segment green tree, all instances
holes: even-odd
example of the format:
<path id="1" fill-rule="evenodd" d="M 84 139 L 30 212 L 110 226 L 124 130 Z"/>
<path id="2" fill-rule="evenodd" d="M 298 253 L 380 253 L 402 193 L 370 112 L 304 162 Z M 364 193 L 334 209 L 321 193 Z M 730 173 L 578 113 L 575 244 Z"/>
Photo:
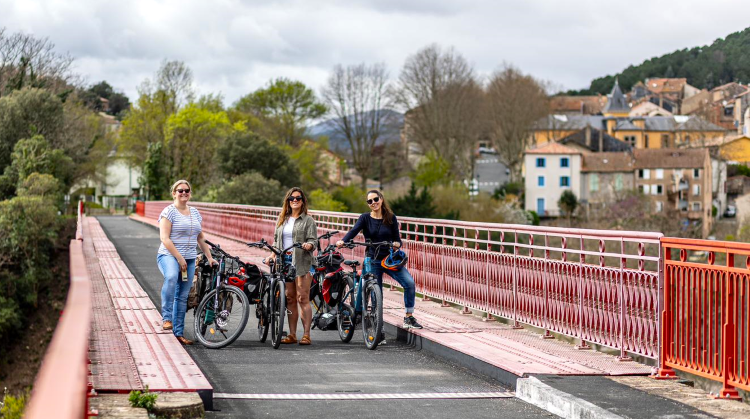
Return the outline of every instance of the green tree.
<path id="1" fill-rule="evenodd" d="M 302 141 L 299 146 L 291 150 L 291 157 L 293 165 L 301 175 L 300 180 L 301 187 L 306 190 L 311 190 L 330 186 L 329 176 L 329 168 L 326 163 L 329 162 L 322 156 L 328 151 L 327 144 L 311 141 Z"/>
<path id="2" fill-rule="evenodd" d="M 162 150 L 164 146 L 162 142 L 155 142 L 149 144 L 147 148 L 147 157 L 142 166 L 142 173 L 138 183 L 145 186 L 147 199 L 156 200 L 167 199 L 171 198 L 169 192 L 171 181 L 168 174 L 169 168 L 165 163 L 166 158 Z"/>
<path id="3" fill-rule="evenodd" d="M 310 208 L 316 210 L 340 212 L 346 211 L 346 205 L 342 202 L 335 200 L 331 194 L 321 189 L 315 189 L 309 194 L 310 200 Z"/>
<path id="4" fill-rule="evenodd" d="M 433 198 L 427 187 L 423 187 L 420 192 L 415 183 L 412 183 L 407 194 L 395 199 L 391 201 L 390 205 L 395 214 L 405 216 L 421 218 L 434 218 L 436 215 L 436 209 L 433 203 Z"/>
<path id="5" fill-rule="evenodd" d="M 53 175 L 66 189 L 72 184 L 74 167 L 72 160 L 61 149 L 53 149 L 42 136 L 35 136 L 29 139 L 18 141 L 14 148 L 11 165 L 7 166 L 3 175 L 0 184 L 12 186 L 11 194 L 15 193 L 15 189 L 23 186 L 23 182 L 33 173 Z"/>
<path id="6" fill-rule="evenodd" d="M 277 180 L 282 186 L 289 187 L 299 185 L 300 175 L 298 168 L 282 148 L 252 132 L 234 132 L 222 143 L 217 147 L 216 156 L 219 169 L 227 178 L 250 172 L 258 172 L 265 178 Z"/>
<path id="7" fill-rule="evenodd" d="M 214 151 L 233 130 L 225 111 L 215 112 L 202 108 L 198 104 L 190 103 L 178 112 L 170 116 L 167 121 L 166 128 L 165 149 L 171 163 L 170 179 L 184 178 L 189 180 L 197 188 L 208 183 L 214 172 Z"/>
<path id="8" fill-rule="evenodd" d="M 434 152 L 428 152 L 422 160 L 418 163 L 416 170 L 412 173 L 411 178 L 416 185 L 422 187 L 431 187 L 438 184 L 449 184 L 453 177 L 450 171 L 450 165 Z"/>
<path id="9" fill-rule="evenodd" d="M 327 107 L 318 101 L 313 91 L 301 82 L 283 78 L 279 78 L 272 81 L 265 87 L 243 97 L 234 105 L 237 110 L 254 115 L 262 120 L 268 129 L 267 136 L 286 145 L 296 145 L 303 136 L 309 121 L 322 117 L 327 111 Z"/>
<path id="10" fill-rule="evenodd" d="M 18 189 L 18 196 L 32 196 L 51 197 L 56 198 L 60 196 L 61 188 L 60 182 L 53 176 L 49 174 L 42 174 L 34 172 L 21 182 Z"/>
<path id="11" fill-rule="evenodd" d="M 359 187 L 359 185 L 351 184 L 347 186 L 336 188 L 333 193 L 333 198 L 340 202 L 344 203 L 348 207 L 344 211 L 359 213 L 369 212 L 369 208 L 366 202 L 366 190 Z"/>
<path id="12" fill-rule="evenodd" d="M 40 89 L 24 89 L 15 91 L 8 95 L 0 98 L 0 172 L 11 162 L 11 153 L 16 143 L 23 138 L 29 138 L 35 135 L 42 135 L 53 144 L 57 144 L 64 126 L 63 105 L 59 99 L 48 91 Z"/>
<path id="13" fill-rule="evenodd" d="M 280 206 L 285 190 L 276 179 L 267 179 L 257 172 L 249 172 L 237 176 L 233 178 L 219 187 L 216 193 L 216 202 L 227 203 L 268 206 Z"/>
<path id="14" fill-rule="evenodd" d="M 575 194 L 570 190 L 566 189 L 561 195 L 558 201 L 558 206 L 564 215 L 566 215 L 569 221 L 569 225 L 573 214 L 578 206 L 578 200 Z"/>

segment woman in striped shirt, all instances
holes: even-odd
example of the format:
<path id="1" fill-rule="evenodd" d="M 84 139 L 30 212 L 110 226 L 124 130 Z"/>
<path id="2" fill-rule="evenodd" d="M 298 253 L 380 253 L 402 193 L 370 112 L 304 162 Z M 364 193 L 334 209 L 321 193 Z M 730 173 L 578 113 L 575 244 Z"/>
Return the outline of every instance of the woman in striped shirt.
<path id="1" fill-rule="evenodd" d="M 202 218 L 198 210 L 187 205 L 191 195 L 191 186 L 187 180 L 179 180 L 171 186 L 171 192 L 174 202 L 163 210 L 158 218 L 161 243 L 157 256 L 157 264 L 164 277 L 164 282 L 161 293 L 163 326 L 163 330 L 172 330 L 179 342 L 188 346 L 193 343 L 183 336 L 185 315 L 187 307 L 187 297 L 192 284 L 197 254 L 195 246 L 199 246 L 212 265 L 216 263 L 204 238 L 201 224 Z"/>

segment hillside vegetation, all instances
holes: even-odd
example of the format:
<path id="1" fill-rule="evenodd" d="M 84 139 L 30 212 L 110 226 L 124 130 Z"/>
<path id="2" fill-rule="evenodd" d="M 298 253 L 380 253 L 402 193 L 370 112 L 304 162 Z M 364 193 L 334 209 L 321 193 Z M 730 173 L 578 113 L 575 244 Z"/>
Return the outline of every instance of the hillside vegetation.
<path id="1" fill-rule="evenodd" d="M 571 94 L 587 95 L 599 93 L 608 95 L 614 84 L 615 78 L 619 79 L 620 86 L 626 91 L 639 81 L 654 77 L 665 77 L 686 78 L 688 83 L 696 87 L 710 89 L 731 82 L 750 83 L 750 27 L 742 31 L 730 34 L 724 39 L 718 39 L 709 45 L 680 50 L 644 61 L 641 65 L 630 66 L 618 74 L 606 76 L 594 79 L 588 89 L 567 92 Z"/>

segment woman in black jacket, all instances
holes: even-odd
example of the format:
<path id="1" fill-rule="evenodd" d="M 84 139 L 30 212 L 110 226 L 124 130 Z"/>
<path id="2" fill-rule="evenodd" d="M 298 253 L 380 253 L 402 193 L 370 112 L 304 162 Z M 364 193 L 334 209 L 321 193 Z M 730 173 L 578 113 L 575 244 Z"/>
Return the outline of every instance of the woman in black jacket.
<path id="1" fill-rule="evenodd" d="M 353 227 L 337 245 L 339 247 L 343 246 L 345 242 L 351 241 L 361 231 L 366 239 L 375 242 L 388 241 L 393 243 L 395 248 L 399 248 L 402 244 L 400 234 L 398 221 L 386 202 L 382 193 L 378 190 L 369 190 L 366 196 L 367 203 L 371 211 L 361 215 Z M 404 328 L 422 328 L 413 315 L 415 303 L 415 281 L 405 266 L 395 271 L 382 269 L 381 261 L 389 255 L 389 250 L 385 246 L 378 249 L 368 248 L 368 254 L 372 259 L 370 267 L 382 290 L 382 278 L 384 271 L 404 288 L 404 300 L 406 312 L 404 319 Z"/>

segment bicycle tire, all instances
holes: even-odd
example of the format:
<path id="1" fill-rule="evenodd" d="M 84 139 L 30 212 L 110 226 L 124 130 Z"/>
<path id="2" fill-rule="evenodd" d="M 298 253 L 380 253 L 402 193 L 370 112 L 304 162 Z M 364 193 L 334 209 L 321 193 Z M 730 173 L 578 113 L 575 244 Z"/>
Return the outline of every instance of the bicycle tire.
<path id="1" fill-rule="evenodd" d="M 349 295 L 348 299 L 345 301 L 342 296 L 342 301 L 339 303 L 336 315 L 337 327 L 341 341 L 344 343 L 348 343 L 352 340 L 356 326 L 355 320 L 354 301 L 354 283 L 351 277 L 346 277 L 346 287 L 340 291 L 344 295 Z"/>
<path id="2" fill-rule="evenodd" d="M 233 286 L 226 286 L 218 289 L 210 291 L 201 302 L 198 307 L 198 315 L 194 320 L 194 329 L 197 340 L 204 346 L 211 349 L 218 349 L 227 346 L 235 341 L 243 332 L 248 320 L 249 314 L 249 302 L 243 291 Z M 221 318 L 228 323 L 228 317 L 232 314 L 230 305 L 229 313 L 225 316 L 214 314 L 218 312 L 226 311 L 221 306 L 219 311 L 214 309 L 213 319 L 206 325 L 204 312 L 212 309 L 208 308 L 214 303 L 216 292 L 225 293 L 224 297 L 219 296 L 219 304 L 223 306 L 229 301 L 228 297 L 233 297 L 238 299 L 242 308 L 237 329 L 228 335 L 224 334 L 219 323 Z M 211 335 L 216 336 L 215 330 L 219 330 L 225 338 L 215 342 L 207 340 L 205 336 L 206 330 L 210 331 Z"/>
<path id="3" fill-rule="evenodd" d="M 256 305 L 256 315 L 258 318 L 258 322 L 257 329 L 259 342 L 264 343 L 267 339 L 269 329 L 270 315 L 269 316 L 270 308 L 270 291 L 266 285 L 265 288 L 261 293 L 260 300 Z M 263 281 L 267 281 L 265 278 Z"/>
<path id="4" fill-rule="evenodd" d="M 382 303 L 383 299 L 381 289 L 374 280 L 368 281 L 365 279 L 365 286 L 363 298 L 362 328 L 364 341 L 367 349 L 372 350 L 376 349 L 380 341 L 383 325 L 383 310 Z"/>
<path id="5" fill-rule="evenodd" d="M 286 306 L 285 281 L 276 279 L 273 283 L 271 294 L 271 320 L 270 324 L 271 328 L 271 340 L 274 349 L 279 349 L 281 342 L 283 333 L 284 321 L 286 314 Z"/>

